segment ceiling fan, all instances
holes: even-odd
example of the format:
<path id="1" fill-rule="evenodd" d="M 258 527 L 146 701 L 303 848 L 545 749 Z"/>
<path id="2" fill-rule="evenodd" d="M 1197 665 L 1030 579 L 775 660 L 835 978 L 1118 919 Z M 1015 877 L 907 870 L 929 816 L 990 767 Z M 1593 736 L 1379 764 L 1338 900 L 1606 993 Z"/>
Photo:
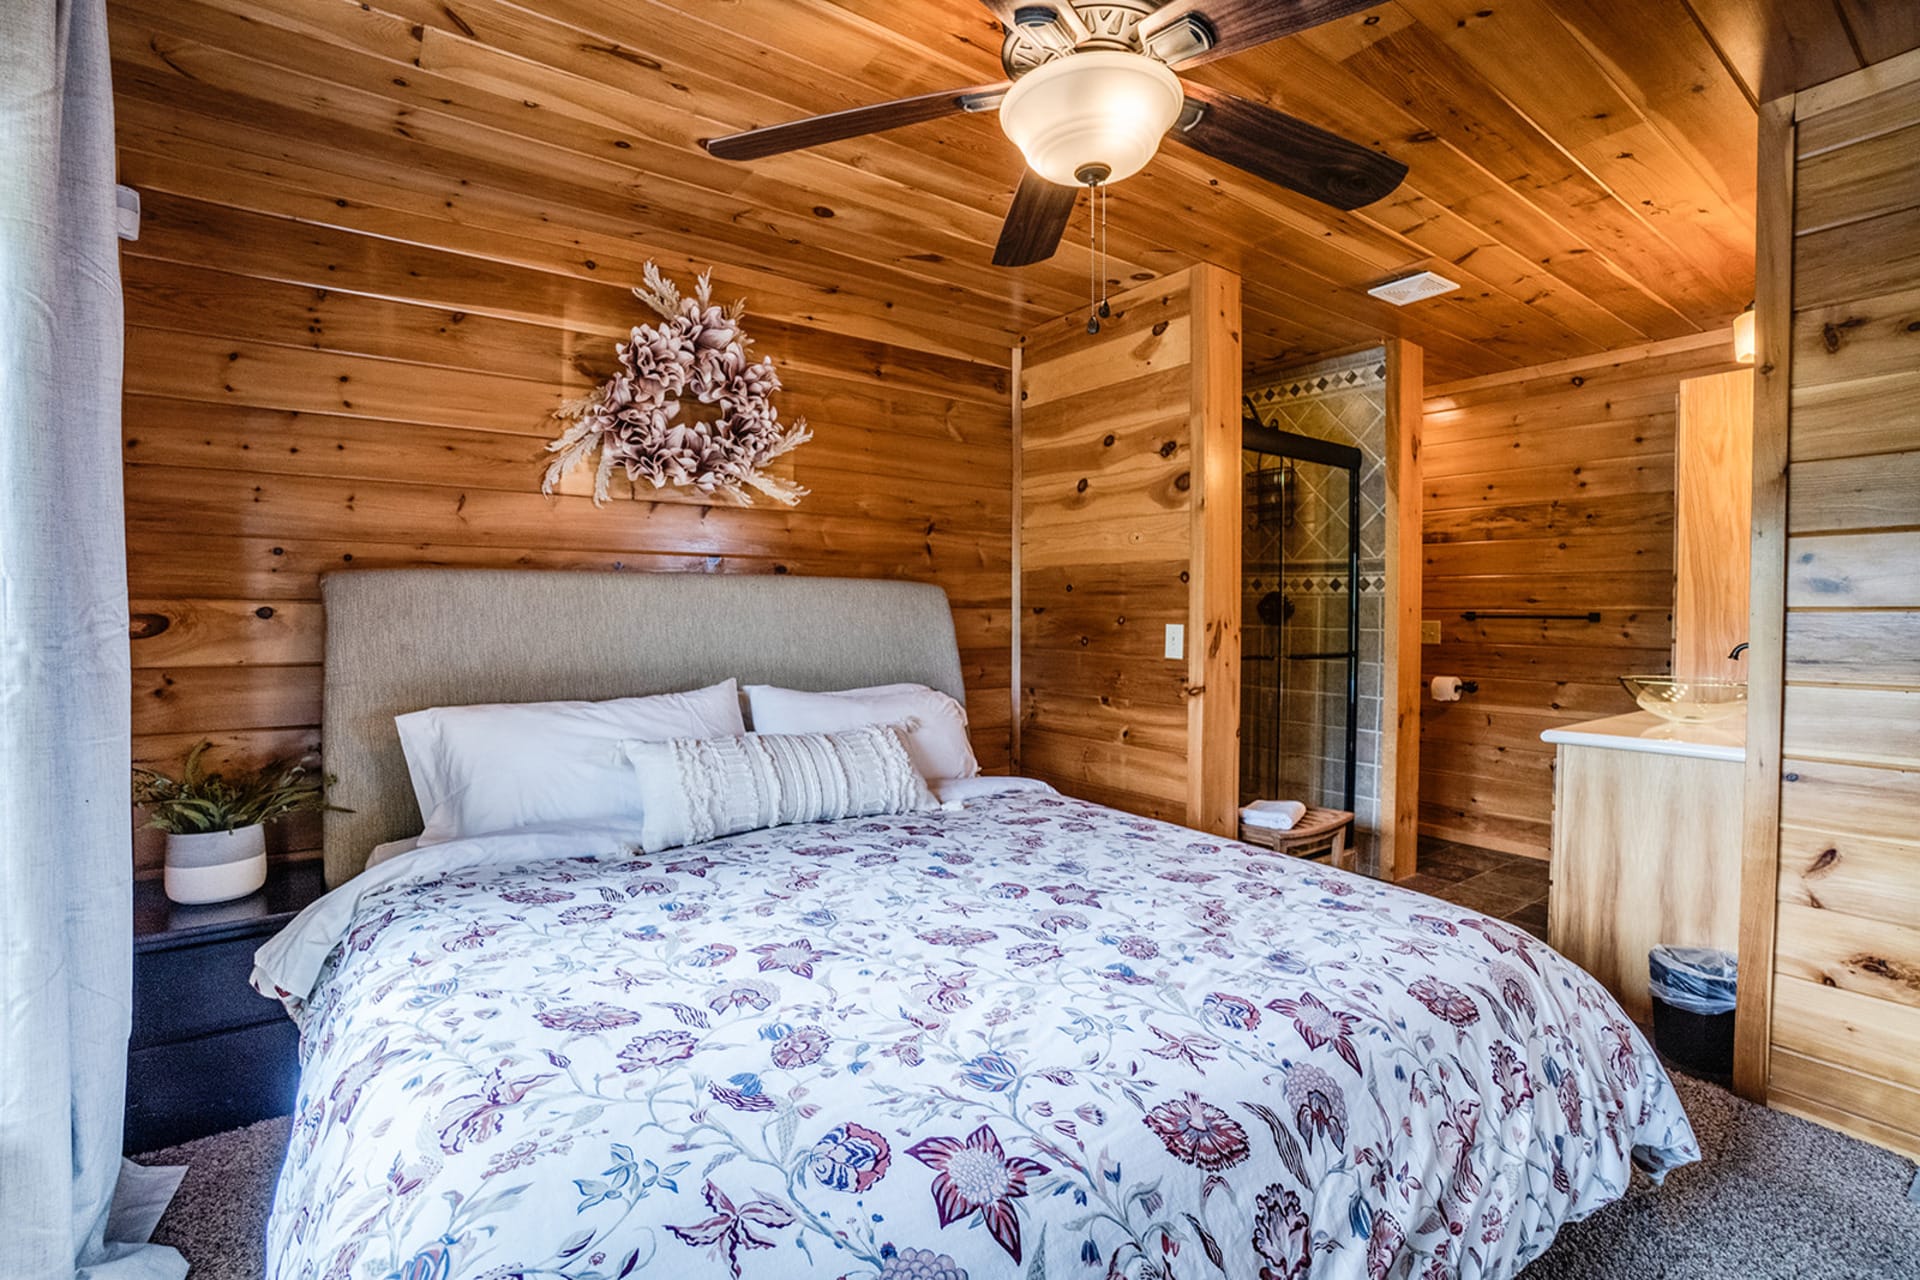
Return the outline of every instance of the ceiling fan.
<path id="1" fill-rule="evenodd" d="M 1055 0 L 1051 3 L 982 0 L 1006 31 L 1001 56 L 1008 80 L 861 107 L 702 141 L 707 152 L 722 159 L 745 161 L 955 115 L 999 109 L 1000 124 L 1028 160 L 994 254 L 995 265 L 1018 268 L 1054 255 L 1082 187 L 1102 187 L 1138 173 L 1166 138 L 1344 211 L 1376 201 L 1395 189 L 1408 172 L 1405 164 L 1262 104 L 1182 81 L 1174 74 L 1371 7 L 1381 0 Z"/>

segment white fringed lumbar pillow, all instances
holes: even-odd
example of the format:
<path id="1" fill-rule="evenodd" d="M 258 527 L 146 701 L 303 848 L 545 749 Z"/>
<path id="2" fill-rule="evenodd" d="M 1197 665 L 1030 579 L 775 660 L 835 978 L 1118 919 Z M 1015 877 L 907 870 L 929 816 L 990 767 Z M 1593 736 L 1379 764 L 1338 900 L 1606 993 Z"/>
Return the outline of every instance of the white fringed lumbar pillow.
<path id="1" fill-rule="evenodd" d="M 916 767 L 929 782 L 977 776 L 979 765 L 970 744 L 965 707 L 950 695 L 920 684 L 899 684 L 826 692 L 811 692 L 766 685 L 745 686 L 755 732 L 781 734 L 832 732 L 864 725 L 895 724 L 904 727 L 906 745 Z"/>
<path id="2" fill-rule="evenodd" d="M 929 810 L 939 805 L 909 755 L 900 728 L 890 725 L 871 725 L 834 732 L 789 735 L 749 733 L 736 736 L 622 744 L 638 779 L 643 817 L 641 843 L 648 852 L 705 842 L 726 835 L 787 824 Z"/>

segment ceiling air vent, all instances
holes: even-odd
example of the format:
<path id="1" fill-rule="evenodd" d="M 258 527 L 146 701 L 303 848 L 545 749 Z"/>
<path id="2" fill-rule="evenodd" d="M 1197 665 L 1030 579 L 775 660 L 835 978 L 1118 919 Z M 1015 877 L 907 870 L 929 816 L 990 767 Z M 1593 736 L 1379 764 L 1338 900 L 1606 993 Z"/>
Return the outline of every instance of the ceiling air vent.
<path id="1" fill-rule="evenodd" d="M 1459 287 L 1458 283 L 1430 271 L 1424 271 L 1417 274 L 1394 280 L 1369 289 L 1368 294 L 1398 306 L 1404 306 L 1452 291 Z"/>

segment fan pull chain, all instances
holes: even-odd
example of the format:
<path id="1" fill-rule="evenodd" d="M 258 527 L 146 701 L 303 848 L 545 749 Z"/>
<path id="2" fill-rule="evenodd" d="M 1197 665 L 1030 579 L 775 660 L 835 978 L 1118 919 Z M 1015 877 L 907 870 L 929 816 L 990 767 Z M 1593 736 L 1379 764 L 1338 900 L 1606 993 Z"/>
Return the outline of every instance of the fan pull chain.
<path id="1" fill-rule="evenodd" d="M 1099 272 L 1100 286 L 1100 299 L 1098 314 L 1100 318 L 1108 318 L 1111 314 L 1107 293 L 1109 276 L 1108 263 L 1108 237 L 1109 215 L 1108 204 L 1109 196 L 1106 185 L 1102 184 L 1101 192 Z"/>
<path id="2" fill-rule="evenodd" d="M 1090 184 L 1089 217 L 1089 316 L 1086 329 L 1089 334 L 1097 334 L 1100 330 L 1098 311 L 1098 220 L 1100 185 L 1096 182 Z"/>
<path id="3" fill-rule="evenodd" d="M 1107 199 L 1105 184 L 1098 181 L 1090 182 L 1089 238 L 1090 258 L 1089 317 L 1087 328 L 1088 334 L 1098 334 L 1101 329 L 1100 321 L 1112 315 L 1106 291 Z"/>

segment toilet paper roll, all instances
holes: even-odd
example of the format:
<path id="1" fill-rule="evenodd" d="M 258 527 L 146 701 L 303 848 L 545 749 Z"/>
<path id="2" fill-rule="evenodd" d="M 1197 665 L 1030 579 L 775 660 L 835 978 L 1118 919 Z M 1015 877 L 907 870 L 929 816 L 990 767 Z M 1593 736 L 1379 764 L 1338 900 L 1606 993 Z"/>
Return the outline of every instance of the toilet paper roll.
<path id="1" fill-rule="evenodd" d="M 1453 676 L 1437 676 L 1430 681 L 1430 691 L 1432 699 L 1439 702 L 1449 702 L 1461 700 L 1461 679 Z"/>

